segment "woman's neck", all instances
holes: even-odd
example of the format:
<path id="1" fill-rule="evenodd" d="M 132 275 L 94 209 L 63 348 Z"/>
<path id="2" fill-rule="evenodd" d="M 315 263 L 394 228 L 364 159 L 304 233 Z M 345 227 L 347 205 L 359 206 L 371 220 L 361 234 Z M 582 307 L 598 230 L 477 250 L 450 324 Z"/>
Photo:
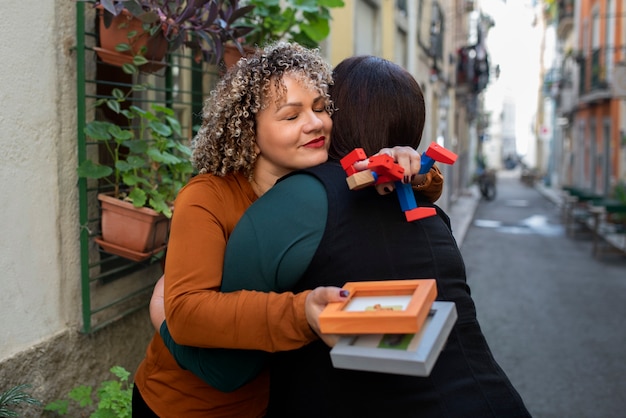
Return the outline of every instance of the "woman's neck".
<path id="1" fill-rule="evenodd" d="M 264 193 L 272 187 L 273 183 L 268 185 L 267 183 L 262 180 L 258 179 L 254 176 L 251 181 L 251 186 L 257 197 L 261 197 Z"/>
<path id="2" fill-rule="evenodd" d="M 251 182 L 252 189 L 259 198 L 272 187 L 273 187 L 278 179 L 284 175 L 288 174 L 288 170 L 282 173 L 276 173 L 275 170 L 269 169 L 269 167 L 263 167 L 266 165 L 262 162 L 258 160 L 254 170 Z"/>

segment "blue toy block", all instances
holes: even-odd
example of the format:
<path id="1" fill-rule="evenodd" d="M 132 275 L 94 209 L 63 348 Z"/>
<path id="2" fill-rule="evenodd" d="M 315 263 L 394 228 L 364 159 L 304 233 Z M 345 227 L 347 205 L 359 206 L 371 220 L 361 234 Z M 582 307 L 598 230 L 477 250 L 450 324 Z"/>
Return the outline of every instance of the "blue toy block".
<path id="1" fill-rule="evenodd" d="M 396 192 L 400 203 L 401 209 L 404 212 L 416 208 L 417 206 L 413 190 L 411 184 L 405 184 L 399 181 L 395 182 Z"/>
<path id="2" fill-rule="evenodd" d="M 421 165 L 420 169 L 419 174 L 424 174 L 428 173 L 431 169 L 435 162 L 435 160 L 424 153 L 421 156 Z"/>

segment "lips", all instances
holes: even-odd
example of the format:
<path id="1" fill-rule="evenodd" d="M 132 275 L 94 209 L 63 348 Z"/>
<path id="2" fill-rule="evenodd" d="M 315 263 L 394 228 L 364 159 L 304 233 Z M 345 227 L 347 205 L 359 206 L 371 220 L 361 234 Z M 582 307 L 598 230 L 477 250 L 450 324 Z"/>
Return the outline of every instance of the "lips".
<path id="1" fill-rule="evenodd" d="M 325 142 L 325 137 L 323 136 L 318 138 L 317 138 L 305 144 L 304 147 L 311 148 L 320 148 L 324 146 Z"/>

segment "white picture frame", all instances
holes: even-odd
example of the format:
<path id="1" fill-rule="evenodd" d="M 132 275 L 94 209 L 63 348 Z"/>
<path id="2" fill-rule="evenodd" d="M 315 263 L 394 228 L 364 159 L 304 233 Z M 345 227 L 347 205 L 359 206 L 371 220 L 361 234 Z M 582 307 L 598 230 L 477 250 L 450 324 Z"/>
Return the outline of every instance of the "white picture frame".
<path id="1" fill-rule="evenodd" d="M 454 302 L 442 302 L 434 301 L 423 327 L 415 334 L 396 335 L 384 334 L 373 334 L 342 337 L 330 352 L 332 363 L 335 368 L 418 376 L 428 376 L 444 346 L 458 316 Z M 392 345 L 399 345 L 395 348 L 385 347 L 388 338 L 393 338 Z"/>

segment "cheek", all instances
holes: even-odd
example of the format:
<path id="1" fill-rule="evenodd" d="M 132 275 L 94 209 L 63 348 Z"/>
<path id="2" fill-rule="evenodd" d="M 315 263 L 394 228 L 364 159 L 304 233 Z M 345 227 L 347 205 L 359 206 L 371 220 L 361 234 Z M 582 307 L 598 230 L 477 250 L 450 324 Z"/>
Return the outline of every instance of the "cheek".
<path id="1" fill-rule="evenodd" d="M 332 128 L 333 122 L 331 118 L 328 114 L 325 114 L 325 117 L 321 119 L 324 125 L 324 130 L 325 130 L 327 135 L 330 135 Z"/>
<path id="2" fill-rule="evenodd" d="M 254 149 L 257 154 L 261 154 L 263 149 L 271 148 L 276 139 L 277 133 L 272 128 L 272 124 L 261 123 L 257 123 L 257 126 L 254 145 Z"/>

